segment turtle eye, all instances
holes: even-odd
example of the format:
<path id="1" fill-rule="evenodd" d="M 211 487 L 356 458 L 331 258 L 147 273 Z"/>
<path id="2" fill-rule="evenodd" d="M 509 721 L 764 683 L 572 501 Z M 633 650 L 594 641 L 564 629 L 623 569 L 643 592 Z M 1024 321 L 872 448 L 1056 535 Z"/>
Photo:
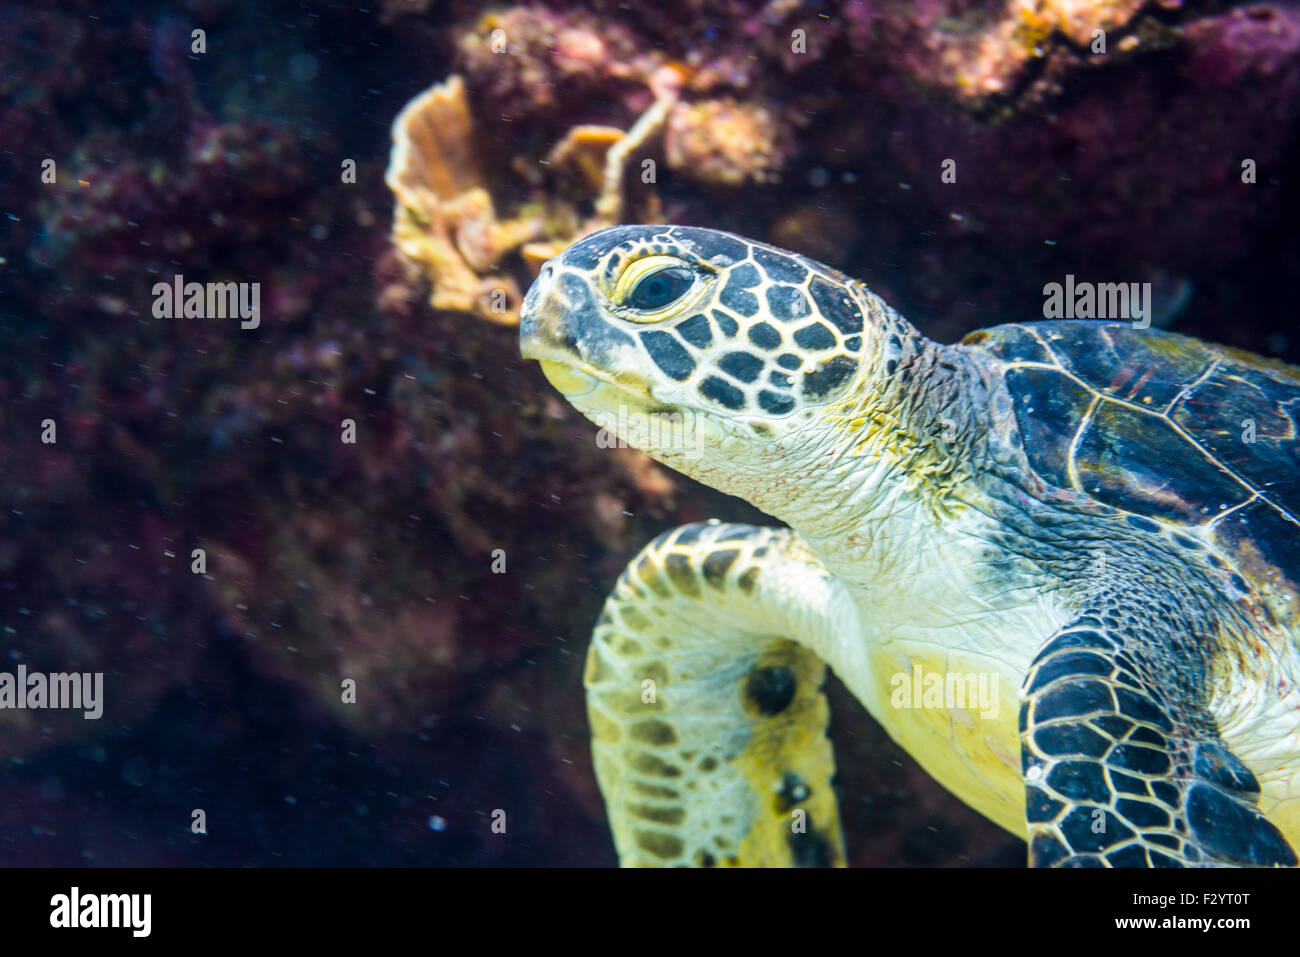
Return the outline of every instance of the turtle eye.
<path id="1" fill-rule="evenodd" d="M 651 273 L 639 279 L 626 296 L 623 305 L 641 311 L 654 311 L 667 307 L 681 298 L 693 286 L 695 278 L 692 270 L 684 266 L 670 266 Z"/>

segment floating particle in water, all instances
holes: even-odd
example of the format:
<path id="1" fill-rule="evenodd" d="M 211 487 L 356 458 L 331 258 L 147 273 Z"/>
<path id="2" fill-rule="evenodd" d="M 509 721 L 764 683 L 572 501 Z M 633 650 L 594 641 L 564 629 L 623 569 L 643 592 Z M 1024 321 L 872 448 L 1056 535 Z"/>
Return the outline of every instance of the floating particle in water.
<path id="1" fill-rule="evenodd" d="M 129 760 L 124 764 L 121 772 L 123 781 L 128 784 L 137 787 L 142 787 L 150 778 L 151 771 L 148 761 L 143 758 L 137 757 Z"/>
<path id="2" fill-rule="evenodd" d="M 299 52 L 290 57 L 288 63 L 288 71 L 291 78 L 297 82 L 308 82 L 316 76 L 319 70 L 319 60 L 313 55 L 306 52 Z"/>

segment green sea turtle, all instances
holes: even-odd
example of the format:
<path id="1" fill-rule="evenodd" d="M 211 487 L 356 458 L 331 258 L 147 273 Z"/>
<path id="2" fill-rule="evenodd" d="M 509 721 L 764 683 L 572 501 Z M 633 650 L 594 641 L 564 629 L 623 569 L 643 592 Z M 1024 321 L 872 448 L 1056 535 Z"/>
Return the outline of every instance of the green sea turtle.
<path id="1" fill-rule="evenodd" d="M 711 865 L 839 864 L 844 861 L 822 684 L 827 663 L 872 715 L 930 774 L 974 808 L 1027 841 L 1031 866 L 1295 865 L 1300 826 L 1300 452 L 1300 370 L 1238 351 L 1120 322 L 1050 321 L 994 326 L 950 346 L 930 342 L 863 285 L 804 257 L 722 232 L 671 226 L 625 226 L 597 232 L 546 264 L 522 306 L 521 346 L 576 408 L 687 475 L 751 502 L 789 528 L 694 523 L 660 535 L 621 574 L 595 627 L 585 675 L 595 763 L 621 863 Z"/>

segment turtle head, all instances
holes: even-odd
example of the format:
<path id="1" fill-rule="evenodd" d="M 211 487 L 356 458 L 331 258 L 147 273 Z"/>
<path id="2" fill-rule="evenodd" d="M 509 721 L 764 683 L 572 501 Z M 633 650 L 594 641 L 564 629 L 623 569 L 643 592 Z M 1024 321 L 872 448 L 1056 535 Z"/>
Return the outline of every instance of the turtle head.
<path id="1" fill-rule="evenodd" d="M 674 467 L 721 487 L 714 472 L 719 463 L 738 468 L 776 445 L 791 449 L 814 433 L 829 407 L 852 391 L 862 375 L 872 336 L 870 294 L 837 272 L 798 255 L 718 231 L 674 226 L 623 226 L 602 230 L 576 243 L 545 265 L 524 300 L 521 322 L 522 355 L 539 360 L 548 379 L 587 417 Z"/>

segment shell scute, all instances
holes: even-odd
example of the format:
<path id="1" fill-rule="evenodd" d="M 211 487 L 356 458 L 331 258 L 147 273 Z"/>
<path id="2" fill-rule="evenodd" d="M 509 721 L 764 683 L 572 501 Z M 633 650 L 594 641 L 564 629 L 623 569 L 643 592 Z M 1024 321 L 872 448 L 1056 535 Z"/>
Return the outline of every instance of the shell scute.
<path id="1" fill-rule="evenodd" d="M 1275 361 L 1158 330 L 1138 330 L 1126 323 L 1062 321 L 1009 325 L 979 331 L 963 340 L 964 348 L 995 358 L 1014 412 L 1014 423 L 995 415 L 994 424 L 1022 446 L 1028 464 L 1044 482 L 1129 513 L 1201 530 L 1252 580 L 1300 592 L 1300 370 Z"/>
<path id="2" fill-rule="evenodd" d="M 1008 384 L 1015 396 L 1014 407 L 1025 451 L 1031 465 L 1044 479 L 1061 488 L 1069 488 L 1071 480 L 1069 473 L 1070 445 L 1078 425 L 1086 416 L 1094 400 L 1093 394 L 1057 370 L 1048 368 L 1023 367 L 1009 369 L 1006 375 Z"/>
<path id="3" fill-rule="evenodd" d="M 1085 423 L 1075 455 L 1075 465 L 1083 491 L 1105 504 L 1134 514 L 1155 517 L 1182 524 L 1199 524 L 1250 498 L 1252 491 L 1221 469 L 1205 452 L 1179 435 L 1166 418 L 1140 412 L 1113 402 L 1102 402 Z"/>
<path id="4" fill-rule="evenodd" d="M 1204 380 L 1189 390 L 1172 411 L 1169 418 L 1218 460 L 1266 496 L 1295 516 L 1300 509 L 1300 443 L 1296 428 L 1300 417 L 1300 384 L 1287 385 L 1276 373 L 1247 367 L 1236 361 L 1224 359 Z"/>
<path id="5" fill-rule="evenodd" d="M 1166 409 L 1186 386 L 1194 381 L 1213 363 L 1215 356 L 1210 347 L 1194 339 L 1133 328 L 1129 323 L 1083 322 L 1044 323 L 1056 327 L 1043 334 L 1060 366 L 1097 392 L 1157 412 Z"/>

